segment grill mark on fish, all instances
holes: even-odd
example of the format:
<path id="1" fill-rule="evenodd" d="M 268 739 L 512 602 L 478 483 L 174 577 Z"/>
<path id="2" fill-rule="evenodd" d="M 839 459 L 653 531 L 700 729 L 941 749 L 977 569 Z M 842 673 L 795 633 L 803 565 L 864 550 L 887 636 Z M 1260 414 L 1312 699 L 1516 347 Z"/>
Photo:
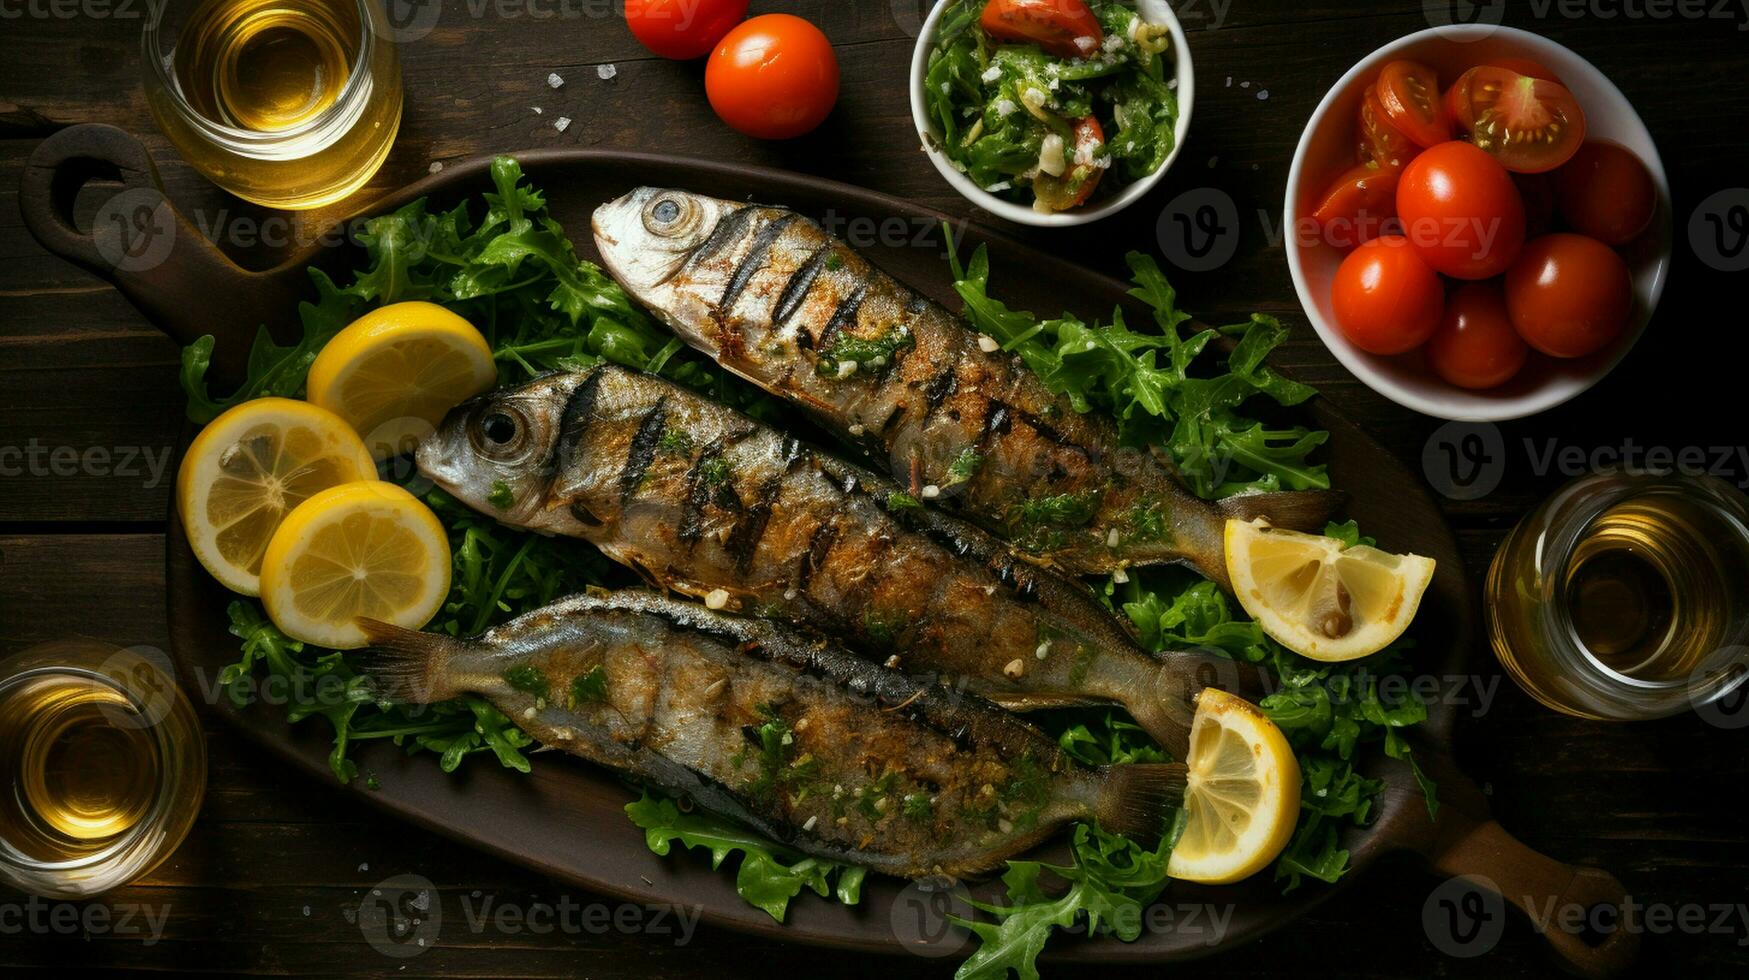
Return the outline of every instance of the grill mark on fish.
<path id="1" fill-rule="evenodd" d="M 714 260 L 717 255 L 742 237 L 748 224 L 758 216 L 759 208 L 749 205 L 740 208 L 720 220 L 702 245 L 696 249 L 683 267 L 683 272 L 692 272 L 702 268 L 708 262 Z"/>
<path id="2" fill-rule="evenodd" d="M 704 467 L 721 457 L 725 448 L 723 441 L 719 438 L 706 446 L 697 456 L 685 476 L 685 495 L 678 532 L 681 541 L 689 546 L 697 542 L 703 531 L 702 522 L 703 510 L 711 500 L 713 487 L 703 479 Z"/>
<path id="3" fill-rule="evenodd" d="M 930 380 L 925 390 L 926 409 L 924 417 L 926 422 L 939 408 L 942 403 L 958 389 L 957 361 L 948 365 Z"/>
<path id="4" fill-rule="evenodd" d="M 773 244 L 798 217 L 794 212 L 788 212 L 764 225 L 756 234 L 746 254 L 733 272 L 717 304 L 717 312 L 722 318 L 728 316 L 755 273 L 764 267 L 768 261 Z"/>
<path id="5" fill-rule="evenodd" d="M 990 452 L 989 445 L 994 438 L 1007 435 L 1011 428 L 1010 406 L 1003 402 L 992 399 L 986 402 L 987 411 L 978 436 L 973 445 L 974 451 L 986 458 Z"/>
<path id="6" fill-rule="evenodd" d="M 829 349 L 833 339 L 847 324 L 854 323 L 855 319 L 868 290 L 867 284 L 859 284 L 848 297 L 842 300 L 826 323 L 815 343 L 817 349 L 823 352 Z"/>
<path id="7" fill-rule="evenodd" d="M 798 570 L 795 586 L 799 592 L 805 593 L 809 591 L 815 571 L 821 567 L 827 554 L 835 543 L 840 533 L 839 526 L 835 520 L 828 519 L 819 523 L 810 535 L 803 560 Z"/>
<path id="8" fill-rule="evenodd" d="M 773 507 L 783 488 L 788 471 L 787 467 L 784 473 L 770 477 L 760 487 L 751 506 L 745 509 L 733 527 L 725 545 L 726 550 L 735 561 L 737 573 L 745 575 L 749 571 L 756 549 L 768 526 Z"/>
<path id="9" fill-rule="evenodd" d="M 554 444 L 553 451 L 542 468 L 550 474 L 573 465 L 584 434 L 593 416 L 601 382 L 599 374 L 592 374 L 576 387 L 567 400 L 561 414 L 559 436 Z"/>
<path id="10" fill-rule="evenodd" d="M 666 409 L 669 399 L 664 395 L 658 399 L 654 407 L 645 413 L 629 445 L 627 457 L 620 474 L 619 485 L 621 503 L 626 502 L 635 494 L 655 456 L 659 443 L 666 430 Z"/>
<path id="11" fill-rule="evenodd" d="M 781 327 L 803 303 L 816 280 L 821 269 L 832 250 L 833 245 L 829 242 L 817 249 L 806 262 L 793 273 L 781 291 L 772 315 L 773 327 Z M 807 347 L 806 331 L 798 331 L 797 344 Z"/>

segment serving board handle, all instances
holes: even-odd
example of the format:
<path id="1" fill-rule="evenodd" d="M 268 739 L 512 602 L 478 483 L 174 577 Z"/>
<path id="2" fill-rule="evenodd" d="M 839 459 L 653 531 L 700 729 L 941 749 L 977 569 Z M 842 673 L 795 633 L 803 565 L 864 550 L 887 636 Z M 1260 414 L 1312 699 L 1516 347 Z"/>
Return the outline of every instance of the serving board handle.
<path id="1" fill-rule="evenodd" d="M 222 386 L 242 381 L 250 342 L 260 324 L 282 338 L 294 324 L 301 286 L 283 274 L 254 272 L 241 268 L 196 230 L 168 199 L 146 148 L 135 136 L 115 126 L 85 123 L 60 130 L 38 145 L 26 162 L 18 199 L 25 226 L 45 248 L 114 284 L 145 316 L 183 346 L 208 333 L 217 337 L 210 378 Z M 81 188 L 93 180 L 119 181 L 122 187 L 99 205 L 87 232 L 77 226 L 73 212 Z"/>
<path id="2" fill-rule="evenodd" d="M 1538 852 L 1513 837 L 1489 814 L 1486 798 L 1474 782 L 1460 773 L 1448 754 L 1434 753 L 1427 756 L 1416 753 L 1437 783 L 1441 805 L 1437 819 L 1427 822 L 1419 849 L 1436 873 L 1468 882 L 1469 887 L 1442 889 L 1424 911 L 1429 932 L 1457 943 L 1457 956 L 1466 949 L 1482 952 L 1480 937 L 1503 925 L 1489 920 L 1505 912 L 1501 899 L 1522 911 L 1570 971 L 1587 978 L 1612 978 L 1629 971 L 1638 953 L 1642 923 L 1637 920 L 1633 900 L 1620 881 L 1603 869 L 1565 864 Z M 1417 793 L 1411 805 L 1423 805 Z"/>

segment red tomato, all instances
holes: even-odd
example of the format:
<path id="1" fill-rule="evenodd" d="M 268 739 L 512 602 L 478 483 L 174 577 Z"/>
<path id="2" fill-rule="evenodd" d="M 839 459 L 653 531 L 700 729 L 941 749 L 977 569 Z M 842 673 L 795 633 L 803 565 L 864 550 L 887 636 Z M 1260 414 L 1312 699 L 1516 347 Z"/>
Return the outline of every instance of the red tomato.
<path id="1" fill-rule="evenodd" d="M 1583 143 L 1586 127 L 1584 114 L 1571 92 L 1558 83 L 1490 65 L 1470 69 L 1454 87 L 1454 120 L 1477 146 L 1495 157 L 1508 169 L 1520 172 L 1544 172 L 1566 163 Z"/>
<path id="2" fill-rule="evenodd" d="M 1075 123 L 1069 166 L 1059 178 L 1042 173 L 1033 178 L 1032 187 L 1035 197 L 1055 211 L 1067 210 L 1083 203 L 1091 196 L 1104 170 L 1092 163 L 1093 155 L 1105 142 L 1102 126 L 1094 116 L 1087 116 Z"/>
<path id="3" fill-rule="evenodd" d="M 1376 84 L 1378 96 L 1388 121 L 1400 132 L 1420 147 L 1428 147 L 1451 139 L 1451 125 L 1440 105 L 1440 95 L 1435 72 L 1426 66 L 1413 61 L 1399 60 L 1388 63 L 1382 70 Z"/>
<path id="4" fill-rule="evenodd" d="M 1340 248 L 1352 247 L 1381 235 L 1386 223 L 1395 216 L 1395 197 L 1401 170 L 1370 165 L 1359 165 L 1344 173 L 1330 188 L 1311 216 L 1317 225 L 1323 241 Z"/>
<path id="5" fill-rule="evenodd" d="M 705 56 L 746 14 L 749 0 L 625 0 L 625 14 L 628 27 L 639 42 L 653 53 L 668 59 L 688 60 Z"/>
<path id="6" fill-rule="evenodd" d="M 1511 177 L 1524 205 L 1526 227 L 1525 234 L 1526 239 L 1536 237 L 1554 230 L 1554 218 L 1556 203 L 1554 180 L 1549 173 L 1533 174 L 1512 173 Z"/>
<path id="7" fill-rule="evenodd" d="M 1609 245 L 1620 246 L 1634 239 L 1651 223 L 1656 205 L 1656 191 L 1650 174 L 1638 158 L 1628 150 L 1611 143 L 1589 141 L 1555 174 L 1555 187 L 1562 217 L 1573 230 L 1595 238 Z"/>
<path id="8" fill-rule="evenodd" d="M 839 94 L 840 70 L 830 42 L 815 25 L 789 14 L 766 14 L 746 20 L 724 37 L 707 63 L 705 82 L 707 95 L 713 109 L 730 126 L 747 135 L 764 139 L 789 139 L 816 129 L 831 111 Z"/>
<path id="9" fill-rule="evenodd" d="M 1368 87 L 1360 105 L 1358 126 L 1359 146 L 1357 161 L 1362 164 L 1375 163 L 1381 167 L 1399 168 L 1408 163 L 1421 150 L 1416 144 L 1389 122 L 1388 116 L 1380 100 L 1377 87 Z"/>
<path id="10" fill-rule="evenodd" d="M 1082 0 L 989 0 L 982 13 L 980 25 L 987 34 L 998 39 L 1034 43 L 1048 52 L 1063 58 L 1085 58 L 1097 52 L 1104 39 L 1103 31 L 1097 18 Z"/>
<path id="11" fill-rule="evenodd" d="M 1371 354 L 1389 355 L 1405 352 L 1425 343 L 1440 323 L 1444 290 L 1440 279 L 1401 235 L 1388 235 L 1369 240 L 1346 257 L 1338 268 L 1333 285 L 1332 305 L 1337 325 L 1352 343 Z"/>
<path id="12" fill-rule="evenodd" d="M 1484 389 L 1498 386 L 1516 375 L 1527 359 L 1529 348 L 1511 324 L 1502 290 L 1497 281 L 1465 283 L 1448 297 L 1440 326 L 1428 341 L 1426 352 L 1432 369 L 1447 382 L 1468 389 Z"/>
<path id="13" fill-rule="evenodd" d="M 1506 69 L 1521 75 L 1553 82 L 1560 83 L 1560 79 L 1554 73 L 1537 61 L 1527 58 L 1501 57 L 1489 59 L 1487 63 L 1493 66 Z"/>
<path id="14" fill-rule="evenodd" d="M 1566 358 L 1580 357 L 1595 352 L 1614 340 L 1624 330 L 1633 302 L 1631 278 L 1626 264 L 1616 252 L 1595 239 L 1570 233 L 1556 233 L 1529 241 L 1505 278 L 1506 303 L 1513 326 L 1529 345 L 1551 356 Z"/>
<path id="15" fill-rule="evenodd" d="M 1467 143 L 1453 141 L 1427 149 L 1407 165 L 1397 187 L 1397 210 L 1404 232 L 1427 263 L 1442 274 L 1462 279 L 1484 279 L 1500 274 L 1515 260 L 1523 243 L 1525 227 L 1524 206 L 1509 174 L 1492 157 Z"/>

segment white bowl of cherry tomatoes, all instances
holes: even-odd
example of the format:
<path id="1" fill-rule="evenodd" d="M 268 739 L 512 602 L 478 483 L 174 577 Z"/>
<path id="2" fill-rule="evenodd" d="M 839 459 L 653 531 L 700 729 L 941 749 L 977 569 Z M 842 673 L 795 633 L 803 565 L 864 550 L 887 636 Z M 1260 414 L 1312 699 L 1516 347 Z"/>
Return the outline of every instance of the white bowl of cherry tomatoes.
<path id="1" fill-rule="evenodd" d="M 1621 92 L 1596 68 L 1567 48 L 1527 31 L 1474 24 L 1423 31 L 1386 44 L 1348 71 L 1319 104 L 1303 134 L 1290 169 L 1285 209 L 1292 222 L 1287 254 L 1297 293 L 1314 327 L 1337 359 L 1367 385 L 1405 407 L 1448 420 L 1495 421 L 1528 416 L 1567 401 L 1596 383 L 1624 357 L 1651 317 L 1667 277 L 1671 237 L 1669 189 L 1661 161 L 1646 127 Z"/>

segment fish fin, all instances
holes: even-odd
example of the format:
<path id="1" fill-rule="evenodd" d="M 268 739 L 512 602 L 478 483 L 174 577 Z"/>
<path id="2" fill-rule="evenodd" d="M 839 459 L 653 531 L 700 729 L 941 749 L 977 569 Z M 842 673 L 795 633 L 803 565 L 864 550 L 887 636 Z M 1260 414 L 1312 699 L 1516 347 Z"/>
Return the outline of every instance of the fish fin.
<path id="1" fill-rule="evenodd" d="M 1132 717 L 1159 745 L 1177 759 L 1188 756 L 1190 732 L 1195 713 L 1197 695 L 1206 688 L 1214 687 L 1254 702 L 1272 692 L 1271 677 L 1257 665 L 1237 661 L 1218 654 L 1192 649 L 1180 649 L 1157 654 L 1151 671 L 1145 669 L 1138 674 L 1123 703 Z"/>
<path id="2" fill-rule="evenodd" d="M 424 704 L 445 700 L 459 693 L 443 683 L 444 668 L 453 649 L 460 641 L 444 635 L 413 630 L 361 616 L 356 622 L 372 645 L 348 657 L 359 673 L 367 676 L 377 697 L 397 703 Z"/>
<path id="3" fill-rule="evenodd" d="M 1187 782 L 1187 767 L 1181 763 L 1113 765 L 1102 770 L 1106 780 L 1099 807 L 1098 820 L 1104 829 L 1125 836 L 1148 848 L 1156 847 L 1166 828 L 1166 817 L 1171 810 L 1182 805 Z"/>
<path id="4" fill-rule="evenodd" d="M 1216 502 L 1217 509 L 1224 517 L 1247 521 L 1262 517 L 1275 527 L 1310 533 L 1321 533 L 1329 520 L 1346 502 L 1346 494 L 1340 491 L 1315 490 L 1248 493 L 1228 497 Z"/>

